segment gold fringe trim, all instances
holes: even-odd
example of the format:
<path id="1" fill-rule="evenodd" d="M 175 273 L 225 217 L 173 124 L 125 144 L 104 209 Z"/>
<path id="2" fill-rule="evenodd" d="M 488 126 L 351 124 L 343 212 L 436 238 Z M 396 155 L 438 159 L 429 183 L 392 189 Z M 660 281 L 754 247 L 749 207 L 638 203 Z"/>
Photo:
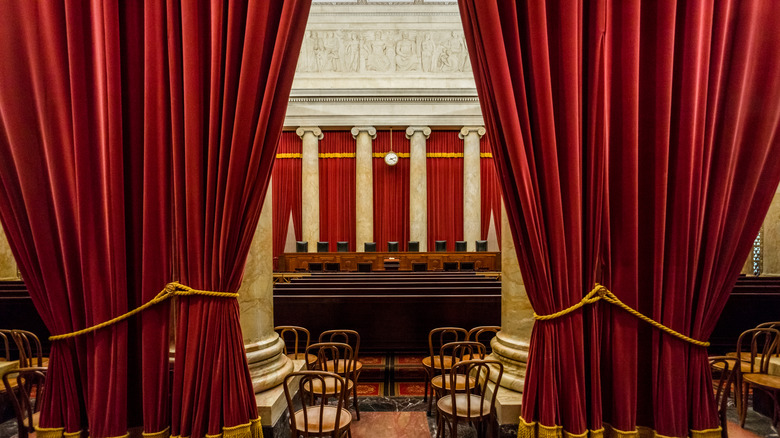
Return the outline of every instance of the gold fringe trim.
<path id="1" fill-rule="evenodd" d="M 63 437 L 66 438 L 74 438 L 79 437 L 82 435 L 82 431 L 76 431 L 78 432 L 66 433 L 68 432 L 63 433 Z"/>
<path id="2" fill-rule="evenodd" d="M 385 157 L 387 153 L 385 152 L 376 152 L 372 153 L 372 158 L 383 158 Z M 401 158 L 408 158 L 410 157 L 410 153 L 395 152 L 398 157 Z"/>
<path id="3" fill-rule="evenodd" d="M 463 158 L 464 154 L 462 153 L 427 153 L 426 156 L 428 158 Z"/>
<path id="4" fill-rule="evenodd" d="M 645 426 L 637 426 L 636 430 L 632 431 L 625 431 L 617 429 L 605 423 L 603 428 L 596 430 L 587 430 L 581 433 L 576 434 L 563 430 L 562 426 L 546 426 L 533 422 L 526 422 L 521 416 L 518 431 L 518 438 L 618 438 L 674 438 L 657 433 L 655 430 Z M 721 427 L 713 429 L 701 430 L 689 430 L 689 438 L 720 438 L 721 434 Z"/>
<path id="5" fill-rule="evenodd" d="M 188 296 L 197 295 L 222 298 L 238 298 L 238 293 L 206 291 L 194 289 L 176 282 L 171 282 L 156 296 L 153 299 L 139 307 L 124 314 L 107 321 L 92 326 L 84 329 L 69 333 L 51 336 L 49 338 L 50 341 L 56 341 L 71 338 L 98 330 L 112 325 L 122 321 L 155 305 L 175 296 Z"/>
<path id="6" fill-rule="evenodd" d="M 143 431 L 142 436 L 145 438 L 169 438 L 170 436 L 170 426 L 159 432 L 148 433 L 144 432 Z"/>
<path id="7" fill-rule="evenodd" d="M 694 345 L 702 347 L 707 347 L 711 344 L 708 342 L 697 340 L 682 334 L 642 314 L 624 303 L 616 296 L 604 286 L 596 283 L 593 289 L 579 302 L 565 309 L 555 313 L 546 315 L 539 315 L 534 312 L 534 319 L 544 321 L 554 319 L 572 312 L 582 307 L 587 304 L 591 304 L 596 302 L 602 300 L 615 305 L 643 321 L 664 332 Z"/>
<path id="8" fill-rule="evenodd" d="M 289 159 L 298 158 L 298 159 L 302 158 L 302 153 L 279 153 L 274 157 L 277 159 Z"/>
<path id="9" fill-rule="evenodd" d="M 355 158 L 357 154 L 353 153 L 320 153 L 318 158 Z"/>
<path id="10" fill-rule="evenodd" d="M 481 158 L 493 158 L 493 154 L 490 152 L 481 152 L 480 155 Z"/>
<path id="11" fill-rule="evenodd" d="M 40 438 L 62 438 L 64 434 L 64 427 L 60 428 L 41 428 L 36 426 L 35 428 L 36 432 L 36 436 Z"/>

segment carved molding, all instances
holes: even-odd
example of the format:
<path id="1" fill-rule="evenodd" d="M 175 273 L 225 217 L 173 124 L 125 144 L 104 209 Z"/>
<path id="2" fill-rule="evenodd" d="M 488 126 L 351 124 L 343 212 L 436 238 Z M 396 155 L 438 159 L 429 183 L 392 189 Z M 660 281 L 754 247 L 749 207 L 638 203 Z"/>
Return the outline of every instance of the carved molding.
<path id="1" fill-rule="evenodd" d="M 462 30 L 432 30 L 428 31 L 400 29 L 370 30 L 306 30 L 296 70 L 297 73 L 363 73 L 367 72 L 392 73 L 407 73 L 450 74 L 471 72 L 471 66 Z"/>
<path id="2" fill-rule="evenodd" d="M 357 96 L 308 96 L 306 97 L 290 97 L 288 102 L 300 102 L 309 103 L 313 102 L 322 103 L 479 103 L 478 97 L 436 96 L 377 96 L 373 97 Z"/>
<path id="3" fill-rule="evenodd" d="M 375 127 L 371 126 L 356 126 L 351 129 L 351 133 L 354 139 L 356 139 L 360 132 L 365 132 L 369 135 L 372 140 L 376 139 L 377 133 Z"/>
<path id="4" fill-rule="evenodd" d="M 424 135 L 425 139 L 428 139 L 431 133 L 431 128 L 427 126 L 411 126 L 406 129 L 406 138 L 409 139 L 417 132 L 421 132 Z"/>
<path id="5" fill-rule="evenodd" d="M 460 130 L 459 135 L 459 139 L 464 139 L 472 132 L 477 134 L 479 139 L 480 138 L 485 135 L 486 131 L 485 127 L 481 126 L 465 126 Z"/>
<path id="6" fill-rule="evenodd" d="M 309 132 L 313 135 L 319 140 L 322 140 L 324 136 L 320 128 L 318 127 L 308 126 L 310 127 L 300 127 L 296 129 L 296 133 L 299 137 L 303 138 L 306 133 Z"/>

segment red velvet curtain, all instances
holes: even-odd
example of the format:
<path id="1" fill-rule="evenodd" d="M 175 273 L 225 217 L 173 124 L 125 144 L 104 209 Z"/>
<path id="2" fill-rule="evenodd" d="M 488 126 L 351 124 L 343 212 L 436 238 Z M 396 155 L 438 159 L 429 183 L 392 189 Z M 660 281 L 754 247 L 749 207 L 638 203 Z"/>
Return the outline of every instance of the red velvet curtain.
<path id="1" fill-rule="evenodd" d="M 501 242 L 501 190 L 500 181 L 498 178 L 489 139 L 486 134 L 480 140 L 480 179 L 481 201 L 481 239 L 486 240 L 492 223 L 495 229 L 499 246 Z"/>
<path id="2" fill-rule="evenodd" d="M 275 259 L 284 252 L 290 218 L 292 216 L 295 237 L 298 241 L 302 240 L 302 210 L 301 161 L 302 145 L 301 138 L 293 131 L 282 132 L 277 150 L 277 157 L 274 162 L 272 187 L 273 193 L 272 199 L 273 221 L 272 227 L 273 233 L 273 255 Z"/>
<path id="3" fill-rule="evenodd" d="M 426 143 L 427 155 L 426 161 L 427 179 L 428 249 L 433 250 L 436 240 L 447 240 L 447 251 L 455 251 L 455 240 L 463 240 L 463 141 L 458 137 L 459 131 L 433 131 Z"/>
<path id="4" fill-rule="evenodd" d="M 172 277 L 174 256 L 178 259 L 177 278 L 195 288 L 236 291 L 270 171 L 296 63 L 281 60 L 296 59 L 310 2 L 205 3 L 119 2 L 68 3 L 1 1 L 0 10 L 0 57 L 15 61 L 0 64 L 0 220 L 39 313 L 53 334 L 64 334 L 119 316 L 157 294 Z M 257 416 L 246 367 L 235 299 L 186 298 L 181 300 L 172 410 L 168 378 L 168 304 L 159 305 L 132 320 L 78 338 L 53 342 L 48 377 L 48 393 L 39 425 L 72 433 L 87 429 L 95 437 L 126 435 L 128 428 L 142 424 L 145 432 L 161 432 L 173 423 L 172 434 L 197 437 L 221 432 L 223 427 L 248 423 Z"/>
<path id="5" fill-rule="evenodd" d="M 373 159 L 374 209 L 374 239 L 377 244 L 377 251 L 386 251 L 387 241 L 398 241 L 400 251 L 406 251 L 410 234 L 410 167 L 409 160 L 410 144 L 403 130 L 393 130 L 392 135 L 392 146 L 390 139 L 391 135 L 389 131 L 377 131 L 377 136 L 372 143 L 373 153 L 376 154 Z M 386 165 L 383 155 L 391 149 L 399 155 L 399 162 L 393 166 Z"/>
<path id="6" fill-rule="evenodd" d="M 580 3 L 461 0 L 460 7 L 486 125 L 491 136 L 509 220 L 529 298 L 537 314 L 552 314 L 575 304 L 599 281 L 625 303 L 667 326 L 695 339 L 708 339 L 764 217 L 780 177 L 780 137 L 780 33 L 773 22 L 780 13 L 778 2 L 748 1 L 699 2 L 599 1 Z M 643 427 L 665 436 L 684 436 L 718 427 L 705 351 L 646 325 L 608 303 L 598 303 L 534 326 L 525 385 L 521 429 L 542 436 L 559 427 L 573 435 L 606 427 L 630 432 Z M 719 436 L 717 429 L 700 435 Z"/>
<path id="7" fill-rule="evenodd" d="M 319 199 L 320 223 L 320 240 L 329 242 L 330 251 L 336 251 L 337 241 L 349 241 L 349 251 L 356 251 L 356 168 L 355 159 L 356 143 L 350 131 L 332 131 L 324 133 L 324 137 L 319 143 L 319 169 L 320 191 Z"/>

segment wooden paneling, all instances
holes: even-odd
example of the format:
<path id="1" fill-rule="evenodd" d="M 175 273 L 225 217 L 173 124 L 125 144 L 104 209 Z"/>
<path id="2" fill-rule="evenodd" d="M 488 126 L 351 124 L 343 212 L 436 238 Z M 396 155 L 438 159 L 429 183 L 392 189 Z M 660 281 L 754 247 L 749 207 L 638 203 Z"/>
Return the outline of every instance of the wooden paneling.
<path id="1" fill-rule="evenodd" d="M 390 258 L 399 258 L 400 271 L 412 271 L 412 263 L 427 263 L 429 271 L 439 271 L 443 269 L 445 262 L 473 262 L 475 270 L 500 271 L 500 252 L 341 252 L 328 252 L 326 253 L 286 253 L 278 257 L 278 270 L 282 272 L 291 272 L 303 270 L 307 270 L 309 262 L 324 263 L 340 263 L 340 271 L 357 271 L 357 263 L 371 263 L 373 271 L 384 271 L 384 260 Z"/>

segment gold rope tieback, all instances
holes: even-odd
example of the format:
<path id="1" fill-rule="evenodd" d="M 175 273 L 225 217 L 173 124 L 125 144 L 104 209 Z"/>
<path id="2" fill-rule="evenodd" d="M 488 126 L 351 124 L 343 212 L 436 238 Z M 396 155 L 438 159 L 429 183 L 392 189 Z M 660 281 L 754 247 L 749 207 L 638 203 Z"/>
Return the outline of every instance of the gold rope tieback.
<path id="1" fill-rule="evenodd" d="M 708 347 L 711 343 L 697 340 L 682 334 L 640 313 L 624 303 L 616 296 L 604 286 L 596 283 L 595 287 L 579 302 L 568 308 L 552 314 L 546 315 L 540 315 L 533 313 L 536 320 L 544 321 L 554 319 L 572 312 L 588 304 L 594 303 L 600 300 L 603 300 L 619 307 L 638 318 L 667 333 L 680 339 L 695 345 L 704 347 Z"/>
<path id="2" fill-rule="evenodd" d="M 187 296 L 198 295 L 222 298 L 238 298 L 238 293 L 220 292 L 206 291 L 194 289 L 176 282 L 171 282 L 166 285 L 164 289 L 151 300 L 137 308 L 112 319 L 75 332 L 51 336 L 49 338 L 50 341 L 56 341 L 71 338 L 95 331 L 115 324 L 122 321 L 151 307 L 175 296 Z"/>

